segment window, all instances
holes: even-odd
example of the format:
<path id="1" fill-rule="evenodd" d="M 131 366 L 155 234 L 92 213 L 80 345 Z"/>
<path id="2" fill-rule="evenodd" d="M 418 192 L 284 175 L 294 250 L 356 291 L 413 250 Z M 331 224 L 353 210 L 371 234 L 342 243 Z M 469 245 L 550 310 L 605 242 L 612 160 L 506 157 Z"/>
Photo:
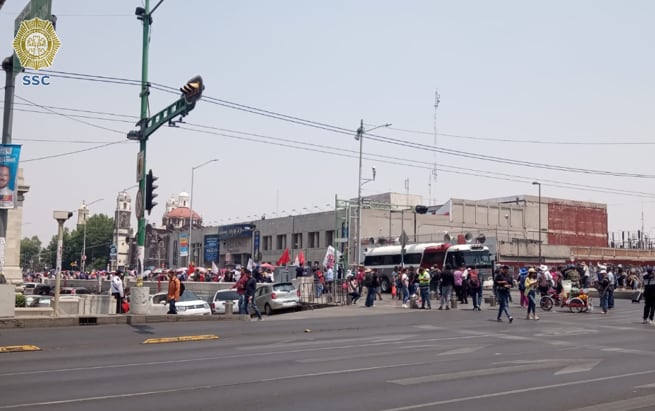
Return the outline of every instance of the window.
<path id="1" fill-rule="evenodd" d="M 325 244 L 328 245 L 336 245 L 334 244 L 335 234 L 335 230 L 325 231 Z"/>
<path id="2" fill-rule="evenodd" d="M 296 233 L 294 234 L 293 235 L 293 241 L 292 248 L 297 249 L 302 249 L 303 247 L 303 238 L 302 233 Z"/>
<path id="3" fill-rule="evenodd" d="M 320 248 L 319 239 L 319 232 L 309 232 L 308 234 L 308 238 L 309 248 Z"/>
<path id="4" fill-rule="evenodd" d="M 269 251 L 273 249 L 272 246 L 272 236 L 268 235 L 270 236 L 263 236 L 263 242 L 262 247 L 264 251 Z"/>
<path id="5" fill-rule="evenodd" d="M 281 250 L 286 248 L 287 247 L 286 242 L 286 235 L 277 235 L 276 238 L 276 249 Z"/>

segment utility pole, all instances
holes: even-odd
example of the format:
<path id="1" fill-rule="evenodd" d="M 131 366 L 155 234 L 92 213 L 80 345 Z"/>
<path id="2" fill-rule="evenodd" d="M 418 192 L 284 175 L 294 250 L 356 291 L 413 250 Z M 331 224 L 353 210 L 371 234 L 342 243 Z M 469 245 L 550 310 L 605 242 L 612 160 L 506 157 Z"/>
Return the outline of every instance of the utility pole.
<path id="1" fill-rule="evenodd" d="M 153 176 L 151 169 L 146 175 L 146 149 L 148 137 L 164 124 L 170 124 L 174 118 L 179 116 L 184 117 L 194 108 L 197 100 L 201 98 L 204 85 L 201 76 L 195 76 L 180 89 L 182 97 L 161 111 L 149 117 L 148 108 L 149 87 L 148 76 L 148 53 L 152 15 L 164 0 L 159 1 L 153 9 L 149 10 L 150 0 L 144 0 L 144 7 L 137 7 L 135 12 L 137 19 L 143 21 L 142 56 L 142 80 L 140 97 L 141 101 L 140 118 L 138 124 L 139 130 L 130 131 L 127 135 L 128 140 L 139 140 L 139 152 L 137 158 L 137 170 L 139 189 L 135 203 L 135 209 L 138 220 L 137 245 L 137 288 L 141 288 L 143 284 L 143 273 L 144 269 L 146 228 L 145 210 L 150 214 L 152 208 L 157 204 L 153 202 L 155 187 L 154 182 L 157 178 Z M 134 304 L 134 312 L 138 314 L 143 307 Z"/>
<path id="2" fill-rule="evenodd" d="M 433 167 L 430 173 L 429 182 L 428 181 L 429 191 L 428 200 L 430 204 L 428 205 L 434 205 L 434 201 L 432 197 L 432 184 L 437 181 L 437 154 L 436 150 L 437 146 L 437 136 L 438 138 L 437 129 L 437 111 L 440 101 L 440 95 L 437 88 L 435 92 L 434 113 L 433 124 L 434 144 L 433 145 L 434 150 L 433 153 Z"/>

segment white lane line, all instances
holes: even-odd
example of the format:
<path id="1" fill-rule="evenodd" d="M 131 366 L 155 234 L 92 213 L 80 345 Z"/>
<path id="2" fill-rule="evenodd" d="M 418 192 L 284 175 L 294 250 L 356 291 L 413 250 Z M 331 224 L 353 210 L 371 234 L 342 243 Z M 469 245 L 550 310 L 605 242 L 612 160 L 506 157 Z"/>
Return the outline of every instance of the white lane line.
<path id="1" fill-rule="evenodd" d="M 227 387 L 235 384 L 210 385 L 180 388 L 130 393 L 119 393 L 103 396 L 99 396 L 75 398 L 64 400 L 36 402 L 34 403 L 25 403 L 10 405 L 0 405 L 0 409 L 7 409 L 30 408 L 41 406 L 48 406 L 62 404 L 70 404 L 97 401 L 114 400 L 120 398 L 126 398 L 159 395 L 169 393 L 188 392 L 202 390 L 214 390 Z M 358 368 L 292 375 L 267 378 L 250 381 L 249 384 L 258 383 L 265 383 L 295 379 L 301 379 L 311 377 L 317 377 L 331 375 L 347 374 L 396 368 L 403 368 L 424 365 L 424 361 L 407 363 L 379 366 Z"/>
<path id="2" fill-rule="evenodd" d="M 527 388 L 511 390 L 479 395 L 455 398 L 451 399 L 411 405 L 402 407 L 385 409 L 381 411 L 402 411 L 409 410 L 432 407 L 475 400 L 498 397 L 537 391 L 586 384 L 605 381 L 632 377 L 637 376 L 655 374 L 655 370 L 644 371 L 617 375 L 582 380 L 548 385 L 541 385 Z"/>
<path id="3" fill-rule="evenodd" d="M 209 356 L 186 359 L 145 362 L 135 363 L 113 364 L 83 367 L 27 371 L 0 373 L 0 377 L 26 375 L 49 374 L 101 369 L 118 368 L 125 368 L 141 366 L 149 366 L 198 362 L 204 362 L 216 360 L 240 358 L 246 357 L 251 358 L 257 356 L 270 356 L 270 352 L 236 354 L 232 355 L 225 355 Z M 369 348 L 367 347 L 401 344 L 407 343 L 404 341 L 397 341 L 386 343 L 366 343 L 354 345 L 321 347 L 280 351 L 276 351 L 276 355 L 287 354 L 292 354 L 308 352 L 327 351 L 332 351 L 336 349 Z M 479 338 L 490 337 L 490 335 L 473 335 L 469 336 L 450 337 L 429 339 L 423 340 L 423 343 L 458 340 L 465 340 Z M 325 342 L 316 342 L 320 344 Z"/>
<path id="4" fill-rule="evenodd" d="M 473 345 L 475 346 L 463 347 L 462 347 L 446 351 L 439 354 L 438 353 L 439 356 L 452 355 L 467 354 L 472 353 L 479 350 L 487 347 L 489 345 Z"/>
<path id="5" fill-rule="evenodd" d="M 639 410 L 652 409 L 653 405 L 655 402 L 655 394 L 638 397 L 634 397 L 629 399 L 621 400 L 579 408 L 574 409 L 570 409 L 567 411 L 624 411 Z"/>
<path id="6" fill-rule="evenodd" d="M 577 363 L 572 364 L 554 373 L 554 375 L 562 375 L 575 373 L 582 372 L 586 372 L 590 371 L 603 360 L 595 360 L 591 359 L 586 361 L 581 361 Z"/>

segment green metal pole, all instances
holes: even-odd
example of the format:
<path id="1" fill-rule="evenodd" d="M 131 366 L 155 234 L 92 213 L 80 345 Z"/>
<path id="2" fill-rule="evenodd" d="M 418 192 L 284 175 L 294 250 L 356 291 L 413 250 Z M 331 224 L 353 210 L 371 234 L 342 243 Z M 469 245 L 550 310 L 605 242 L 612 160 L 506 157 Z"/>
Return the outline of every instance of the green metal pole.
<path id="1" fill-rule="evenodd" d="M 145 257 L 146 222 L 145 218 L 146 178 L 146 153 L 147 137 L 140 139 L 140 150 L 142 153 L 142 166 L 139 187 L 141 206 L 141 215 L 139 216 L 137 242 L 138 260 L 138 269 L 137 286 L 143 286 L 143 277 Z M 143 17 L 143 33 L 142 56 L 142 84 L 140 97 L 141 101 L 140 119 L 141 119 L 140 127 L 142 134 L 145 130 L 148 116 L 148 98 L 149 94 L 148 73 L 148 61 L 149 33 L 151 20 L 149 4 L 150 0 L 145 0 L 145 13 Z"/>

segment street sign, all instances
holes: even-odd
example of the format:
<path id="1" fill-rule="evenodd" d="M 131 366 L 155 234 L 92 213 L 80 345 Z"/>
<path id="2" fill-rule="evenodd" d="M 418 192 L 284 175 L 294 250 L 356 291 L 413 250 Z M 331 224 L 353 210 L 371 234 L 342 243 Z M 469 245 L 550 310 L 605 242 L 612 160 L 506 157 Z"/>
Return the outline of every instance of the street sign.
<path id="1" fill-rule="evenodd" d="M 334 241 L 336 243 L 346 243 L 348 242 L 348 238 L 340 237 L 342 238 L 335 238 Z"/>
<path id="2" fill-rule="evenodd" d="M 115 244 L 112 244 L 110 247 L 110 258 L 115 258 L 117 255 L 117 249 Z"/>
<path id="3" fill-rule="evenodd" d="M 405 248 L 406 245 L 409 240 L 408 236 L 404 230 L 403 230 L 401 235 L 399 239 L 402 247 Z"/>
<path id="4" fill-rule="evenodd" d="M 143 195 L 140 187 L 138 193 L 137 191 L 135 206 L 136 217 L 139 219 L 143 218 L 143 211 L 144 213 L 143 206 Z"/>

